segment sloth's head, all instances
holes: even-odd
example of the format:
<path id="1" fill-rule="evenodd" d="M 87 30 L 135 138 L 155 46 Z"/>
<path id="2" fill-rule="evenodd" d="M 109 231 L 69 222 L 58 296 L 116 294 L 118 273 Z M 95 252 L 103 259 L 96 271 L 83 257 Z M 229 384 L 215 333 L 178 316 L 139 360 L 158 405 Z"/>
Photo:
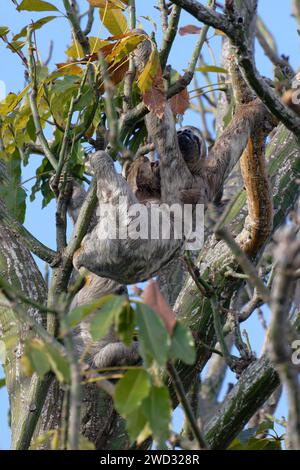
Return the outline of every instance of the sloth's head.
<path id="1" fill-rule="evenodd" d="M 130 167 L 127 178 L 127 182 L 140 201 L 151 198 L 156 199 L 160 199 L 161 193 L 160 170 L 158 161 L 153 162 L 149 160 L 146 156 L 141 156 L 134 161 Z"/>
<path id="2" fill-rule="evenodd" d="M 206 146 L 205 141 L 200 130 L 195 127 L 191 126 L 186 126 L 178 130 L 177 134 L 179 147 L 183 157 L 193 174 L 196 165 L 204 159 L 206 158 Z"/>
<path id="3" fill-rule="evenodd" d="M 152 162 L 145 156 L 141 156 L 134 161 L 130 167 L 128 172 L 127 181 L 129 185 L 139 200 L 143 201 L 147 199 L 160 199 L 161 193 L 161 186 L 159 161 Z M 188 167 L 193 175 L 199 173 L 202 168 L 202 164 L 206 157 L 206 145 L 200 130 L 192 126 L 187 126 L 182 128 L 177 132 L 179 148 Z"/>

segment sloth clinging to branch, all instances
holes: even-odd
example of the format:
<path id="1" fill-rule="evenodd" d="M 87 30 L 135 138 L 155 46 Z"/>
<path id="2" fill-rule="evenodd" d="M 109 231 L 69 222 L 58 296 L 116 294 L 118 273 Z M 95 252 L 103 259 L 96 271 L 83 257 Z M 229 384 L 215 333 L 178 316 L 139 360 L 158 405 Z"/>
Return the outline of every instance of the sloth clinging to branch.
<path id="1" fill-rule="evenodd" d="M 242 154 L 257 122 L 262 126 L 268 122 L 266 109 L 262 103 L 256 100 L 249 104 L 238 106 L 232 121 L 206 157 L 206 145 L 197 129 L 188 126 L 177 133 L 174 118 L 170 105 L 166 101 L 163 117 L 158 117 L 151 109 L 145 120 L 148 134 L 155 146 L 159 157 L 159 164 L 151 163 L 145 156 L 135 162 L 129 173 L 127 181 L 116 172 L 113 161 L 105 151 L 97 151 L 91 158 L 91 163 L 97 182 L 97 196 L 99 205 L 106 204 L 106 221 L 114 220 L 116 208 L 121 198 L 126 207 L 139 203 L 143 203 L 147 221 L 150 220 L 151 211 L 156 203 L 171 205 L 200 204 L 206 205 L 216 197 L 223 185 L 224 181 Z M 99 276 L 112 279 L 122 284 L 131 284 L 146 280 L 157 274 L 168 262 L 181 253 L 186 240 L 182 237 L 171 237 L 167 239 L 162 236 L 152 240 L 151 236 L 144 238 L 130 237 L 131 231 L 135 229 L 135 220 L 123 210 L 119 218 L 119 232 L 127 235 L 113 239 L 102 237 L 103 226 L 100 219 L 84 238 L 80 247 L 74 257 L 74 265 L 77 269 L 84 268 Z M 151 53 L 151 41 L 147 39 L 136 48 L 135 62 L 138 73 L 144 69 Z"/>

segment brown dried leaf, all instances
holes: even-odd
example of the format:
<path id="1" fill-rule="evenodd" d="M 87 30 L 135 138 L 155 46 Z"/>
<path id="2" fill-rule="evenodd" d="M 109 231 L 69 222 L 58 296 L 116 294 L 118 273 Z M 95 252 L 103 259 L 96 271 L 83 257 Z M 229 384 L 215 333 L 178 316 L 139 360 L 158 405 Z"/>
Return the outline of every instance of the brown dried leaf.
<path id="1" fill-rule="evenodd" d="M 159 67 L 157 74 L 152 83 L 151 87 L 148 91 L 143 94 L 143 100 L 148 109 L 152 112 L 161 120 L 164 115 L 166 104 L 166 95 L 163 80 L 161 68 Z"/>
<path id="2" fill-rule="evenodd" d="M 190 34 L 200 34 L 198 33 L 202 31 L 200 30 L 203 29 L 199 27 L 194 25 L 186 25 L 186 26 L 179 28 L 179 35 L 184 36 Z"/>
<path id="3" fill-rule="evenodd" d="M 110 76 L 111 82 L 112 80 L 113 85 L 117 85 L 124 79 L 125 75 L 128 70 L 129 63 L 127 58 L 124 58 L 122 62 L 115 64 L 113 64 L 108 67 L 108 71 Z M 104 89 L 103 81 L 101 80 L 99 88 L 101 94 L 103 94 L 105 90 Z"/>
<path id="4" fill-rule="evenodd" d="M 167 331 L 171 335 L 175 326 L 176 322 L 175 314 L 171 308 L 166 301 L 161 292 L 158 285 L 156 281 L 151 281 L 145 289 L 143 295 L 143 299 L 144 303 L 157 313 L 157 315 L 161 318 L 165 325 Z"/>
<path id="5" fill-rule="evenodd" d="M 75 63 L 69 62 L 66 63 L 57 63 L 56 65 L 58 70 L 64 74 L 65 75 L 82 75 L 82 68 Z"/>
<path id="6" fill-rule="evenodd" d="M 170 102 L 172 111 L 174 115 L 184 115 L 185 111 L 189 108 L 190 101 L 189 96 L 189 94 L 186 88 L 185 89 L 176 95 L 172 97 Z"/>

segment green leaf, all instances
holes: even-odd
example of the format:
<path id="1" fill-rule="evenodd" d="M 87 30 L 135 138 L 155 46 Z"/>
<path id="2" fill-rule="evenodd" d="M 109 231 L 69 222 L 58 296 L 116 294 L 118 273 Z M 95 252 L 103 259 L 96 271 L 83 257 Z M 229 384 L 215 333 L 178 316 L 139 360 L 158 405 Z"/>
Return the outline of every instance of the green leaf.
<path id="1" fill-rule="evenodd" d="M 48 16 L 43 18 L 42 18 L 32 23 L 31 24 L 33 30 L 37 30 L 41 28 L 42 28 L 42 26 L 48 23 L 54 19 L 58 17 L 56 16 Z M 27 33 L 28 25 L 22 28 L 22 29 L 18 34 L 13 37 L 13 41 L 16 41 L 23 37 L 27 37 Z"/>
<path id="2" fill-rule="evenodd" d="M 235 438 L 228 447 L 227 450 L 244 450 L 244 447 L 241 442 L 238 438 Z"/>
<path id="3" fill-rule="evenodd" d="M 274 430 L 275 423 L 271 419 L 267 419 L 261 423 L 260 424 L 257 429 L 257 433 L 255 434 L 260 434 L 266 432 L 270 430 Z"/>
<path id="4" fill-rule="evenodd" d="M 195 363 L 196 358 L 196 354 L 195 345 L 192 335 L 189 329 L 185 327 L 181 322 L 177 322 L 173 331 L 171 339 L 170 358 L 174 359 L 178 359 L 182 361 L 187 364 L 191 365 Z"/>
<path id="5" fill-rule="evenodd" d="M 23 0 L 19 6 L 17 8 L 18 11 L 25 11 L 23 10 L 30 11 L 59 11 L 57 7 L 52 4 L 51 3 L 40 0 Z"/>
<path id="6" fill-rule="evenodd" d="M 238 439 L 242 445 L 243 446 L 247 445 L 251 438 L 253 438 L 257 433 L 257 427 L 253 428 L 247 429 L 243 431 L 238 435 Z"/>
<path id="7" fill-rule="evenodd" d="M 82 435 L 80 435 L 79 438 L 79 450 L 95 450 L 95 445 L 84 436 Z"/>
<path id="8" fill-rule="evenodd" d="M 54 194 L 49 185 L 49 181 L 53 170 L 51 165 L 48 159 L 44 158 L 42 161 L 41 165 L 37 168 L 36 173 L 36 183 L 32 186 L 31 191 L 30 200 L 31 202 L 35 200 L 35 196 L 37 192 L 41 191 L 43 197 L 42 206 L 43 208 L 46 207 L 49 202 L 54 198 Z M 34 131 L 35 133 L 35 127 L 33 121 L 30 121 L 31 127 L 27 128 L 27 131 L 29 134 Z"/>
<path id="9" fill-rule="evenodd" d="M 112 299 L 113 297 L 112 295 L 108 295 L 96 301 L 76 308 L 69 312 L 65 320 L 66 326 L 68 328 L 74 328 L 82 321 L 90 315 L 100 309 L 107 301 Z"/>
<path id="10" fill-rule="evenodd" d="M 4 36 L 8 34 L 10 30 L 9 27 L 5 26 L 0 26 L 0 37 Z"/>
<path id="11" fill-rule="evenodd" d="M 6 382 L 5 378 L 1 378 L 3 379 L 0 379 L 0 389 L 5 387 L 6 386 Z"/>
<path id="12" fill-rule="evenodd" d="M 281 444 L 280 440 L 274 439 L 266 439 L 268 438 L 260 439 L 254 438 L 249 441 L 248 445 L 243 449 L 248 450 L 281 450 Z"/>
<path id="13" fill-rule="evenodd" d="M 32 373 L 33 371 L 37 373 L 42 378 L 46 373 L 50 371 L 51 367 L 46 354 L 44 350 L 44 344 L 40 339 L 35 338 L 26 343 L 25 352 L 24 356 L 22 357 L 23 369 L 26 363 L 26 369 L 28 374 Z"/>
<path id="14" fill-rule="evenodd" d="M 90 330 L 93 340 L 97 341 L 106 336 L 116 317 L 122 309 L 126 298 L 123 296 L 113 296 L 113 298 L 107 301 L 101 309 L 95 316 L 92 320 Z"/>
<path id="15" fill-rule="evenodd" d="M 159 447 L 163 447 L 164 448 L 166 440 L 168 439 L 170 431 L 171 409 L 171 402 L 168 390 L 166 387 L 156 387 L 152 387 L 148 396 L 142 403 L 142 409 L 145 416 L 149 424 L 154 439 Z"/>
<path id="16" fill-rule="evenodd" d="M 26 42 L 25 40 L 23 41 L 11 41 L 6 47 L 14 53 L 18 53 L 16 52 L 22 49 L 26 46 Z"/>
<path id="17" fill-rule="evenodd" d="M 23 363 L 26 367 L 27 371 L 30 372 L 30 366 L 41 377 L 51 370 L 54 372 L 58 380 L 62 383 L 70 383 L 70 367 L 66 358 L 61 355 L 54 347 L 37 338 L 33 338 L 31 341 L 27 342 L 25 350 L 25 355 Z M 29 364 L 26 363 L 29 359 Z"/>
<path id="18" fill-rule="evenodd" d="M 37 349 L 32 348 L 28 354 L 29 357 L 31 362 L 31 365 L 33 369 L 39 376 L 40 377 L 44 377 L 45 374 L 50 371 L 51 367 L 46 353 Z"/>
<path id="19" fill-rule="evenodd" d="M 168 334 L 161 319 L 157 316 L 155 312 L 146 305 L 138 303 L 136 309 L 136 321 L 139 331 L 139 350 L 146 366 L 147 367 L 151 366 L 154 360 L 161 366 L 164 366 L 167 360 L 167 356 L 170 342 L 170 339 Z"/>
<path id="20" fill-rule="evenodd" d="M 45 343 L 44 348 L 51 368 L 55 374 L 58 380 L 62 383 L 70 383 L 70 367 L 68 362 L 66 358 L 61 355 L 55 348 Z"/>
<path id="21" fill-rule="evenodd" d="M 126 302 L 119 314 L 116 318 L 115 327 L 116 333 L 120 340 L 127 346 L 131 345 L 135 327 L 135 313 L 129 302 Z"/>
<path id="22" fill-rule="evenodd" d="M 141 407 L 137 409 L 136 409 L 126 417 L 126 425 L 130 439 L 132 443 L 139 440 L 139 436 L 142 434 L 145 434 L 145 429 L 147 429 L 147 420 L 143 412 Z M 151 436 L 151 431 L 149 430 L 146 435 L 145 438 L 147 438 L 150 434 Z"/>
<path id="23" fill-rule="evenodd" d="M 118 412 L 119 412 L 121 416 L 126 417 L 136 409 L 140 406 L 141 402 L 148 396 L 150 388 L 150 379 L 148 374 L 145 370 L 141 369 L 135 370 L 129 370 L 118 383 L 116 386 L 114 398 L 114 403 Z"/>
<path id="24" fill-rule="evenodd" d="M 196 71 L 210 73 L 217 73 L 228 74 L 229 72 L 225 69 L 221 67 L 215 66 L 203 66 L 195 69 Z"/>

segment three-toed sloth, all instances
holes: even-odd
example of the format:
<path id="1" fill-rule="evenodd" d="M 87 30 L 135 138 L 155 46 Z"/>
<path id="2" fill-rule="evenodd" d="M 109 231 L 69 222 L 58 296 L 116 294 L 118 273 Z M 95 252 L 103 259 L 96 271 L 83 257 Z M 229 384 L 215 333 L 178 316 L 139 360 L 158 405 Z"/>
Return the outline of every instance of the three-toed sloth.
<path id="1" fill-rule="evenodd" d="M 76 269 L 84 268 L 100 276 L 109 278 L 125 284 L 132 284 L 151 278 L 176 255 L 180 253 L 185 240 L 181 225 L 175 233 L 173 208 L 180 211 L 185 202 L 192 204 L 198 201 L 198 193 L 192 190 L 195 176 L 202 165 L 200 155 L 205 155 L 205 145 L 199 131 L 195 132 L 192 128 L 185 128 L 179 132 L 175 142 L 178 147 L 177 152 L 181 159 L 172 160 L 173 151 L 167 159 L 160 156 L 160 162 L 152 162 L 146 157 L 139 157 L 132 166 L 126 181 L 115 169 L 113 161 L 105 151 L 99 151 L 90 157 L 90 163 L 97 181 L 98 215 L 98 223 L 83 239 L 80 249 L 75 253 L 74 262 Z M 160 221 L 160 215 L 164 217 L 165 226 Z M 192 223 L 185 230 L 192 229 Z"/>
<path id="2" fill-rule="evenodd" d="M 254 100 L 253 105 L 239 106 L 230 124 L 211 150 L 207 156 L 205 143 L 199 130 L 192 127 L 185 127 L 177 132 L 174 118 L 170 104 L 166 103 L 164 114 L 161 119 L 151 110 L 145 118 L 148 135 L 155 145 L 159 160 L 157 164 L 142 156 L 133 164 L 126 181 L 116 170 L 112 158 L 104 151 L 98 151 L 91 156 L 91 163 L 97 183 L 97 195 L 99 207 L 104 207 L 106 212 L 105 225 L 100 217 L 84 238 L 80 247 L 75 254 L 73 262 L 76 269 L 84 268 L 99 276 L 111 279 L 123 284 L 131 284 L 146 280 L 157 274 L 168 262 L 181 253 L 186 240 L 184 236 L 165 237 L 160 233 L 159 238 L 131 236 L 131 233 L 136 233 L 136 218 L 131 216 L 126 209 L 142 203 L 145 221 L 151 223 L 151 210 L 160 204 L 162 208 L 176 204 L 182 207 L 186 204 L 201 204 L 205 206 L 214 199 L 222 187 L 224 180 L 240 157 L 246 146 L 259 113 L 262 117 L 266 110 Z M 142 70 L 147 62 L 151 49 L 151 41 L 145 40 L 137 49 L 135 56 L 137 69 Z M 103 235 L 103 229 L 118 219 L 118 232 L 115 237 Z M 118 215 L 115 214 L 118 206 Z"/>
<path id="3" fill-rule="evenodd" d="M 116 172 L 112 158 L 104 151 L 98 151 L 90 158 L 97 183 L 98 208 L 92 219 L 89 229 L 74 257 L 73 263 L 77 269 L 84 268 L 91 272 L 88 281 L 74 299 L 72 307 L 90 303 L 95 299 L 111 293 L 119 294 L 125 291 L 124 285 L 146 280 L 158 273 L 171 259 L 179 255 L 185 244 L 185 238 L 136 238 L 128 236 L 110 238 L 102 237 L 103 221 L 99 216 L 101 206 L 105 205 L 106 213 L 105 221 L 115 220 L 116 208 L 121 200 L 130 206 L 140 204 L 144 209 L 146 220 L 150 218 L 152 207 L 159 205 L 177 205 L 181 207 L 188 203 L 194 207 L 197 203 L 205 205 L 213 201 L 223 186 L 225 180 L 239 159 L 246 147 L 250 137 L 259 125 L 261 130 L 268 121 L 268 114 L 264 105 L 258 99 L 246 105 L 238 105 L 232 120 L 207 155 L 206 144 L 199 130 L 193 127 L 184 127 L 177 132 L 174 118 L 170 105 L 166 103 L 164 115 L 160 119 L 151 110 L 145 118 L 149 139 L 155 144 L 158 162 L 152 162 L 146 157 L 138 157 L 133 163 L 126 179 Z M 78 352 L 89 348 L 90 358 L 89 362 L 100 368 L 123 364 L 134 364 L 139 360 L 136 341 L 130 348 L 126 348 L 118 339 L 113 329 L 100 343 L 93 343 L 90 336 L 89 319 L 78 326 L 76 333 Z M 69 206 L 69 212 L 75 223 L 86 194 L 82 187 L 75 182 Z M 146 41 L 138 47 L 135 58 L 137 69 L 142 70 L 150 55 L 150 41 Z M 126 234 L 136 230 L 136 219 L 128 216 L 127 209 L 119 213 L 119 227 Z"/>

